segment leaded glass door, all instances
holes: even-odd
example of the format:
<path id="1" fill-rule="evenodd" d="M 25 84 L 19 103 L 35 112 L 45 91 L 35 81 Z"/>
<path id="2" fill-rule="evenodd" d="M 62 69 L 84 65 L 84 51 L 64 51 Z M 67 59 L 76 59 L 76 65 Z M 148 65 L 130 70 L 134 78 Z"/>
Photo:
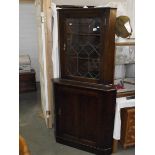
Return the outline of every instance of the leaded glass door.
<path id="1" fill-rule="evenodd" d="M 95 17 L 97 18 L 66 18 L 65 22 L 66 34 L 66 43 L 64 44 L 65 54 L 65 58 L 66 66 L 65 64 L 66 74 L 71 77 L 86 78 L 97 80 L 99 79 L 100 71 L 100 67 L 99 67 L 101 62 L 100 55 L 101 57 L 100 44 L 100 38 L 101 40 L 100 29 L 101 23 L 100 18 Z"/>
<path id="2" fill-rule="evenodd" d="M 66 62 L 67 62 L 66 66 L 67 74 L 71 76 L 78 76 L 86 78 L 98 79 L 99 78 L 99 74 L 100 54 L 100 19 L 98 18 L 87 18 L 73 19 L 69 18 L 71 19 L 66 19 L 66 26 L 67 30 L 66 31 L 67 35 L 66 50 Z"/>
<path id="3" fill-rule="evenodd" d="M 113 82 L 114 56 L 114 29 L 115 19 L 111 19 L 112 15 L 115 11 L 110 13 L 108 8 L 104 9 L 65 9 L 59 10 L 59 22 L 60 54 L 61 78 L 93 83 L 112 84 Z M 112 23 L 111 25 L 111 21 L 113 21 Z"/>

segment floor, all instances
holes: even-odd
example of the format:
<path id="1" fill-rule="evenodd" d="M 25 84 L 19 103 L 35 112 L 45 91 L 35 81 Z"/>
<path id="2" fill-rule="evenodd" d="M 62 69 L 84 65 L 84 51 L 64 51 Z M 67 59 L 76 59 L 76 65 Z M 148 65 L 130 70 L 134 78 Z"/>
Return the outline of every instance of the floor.
<path id="1" fill-rule="evenodd" d="M 41 108 L 40 89 L 38 84 L 37 86 L 37 91 L 35 92 L 31 92 L 23 93 L 19 95 L 19 104 L 20 102 L 19 111 L 20 120 L 19 125 L 20 133 L 26 140 L 32 155 L 93 155 L 93 154 L 83 151 L 67 146 L 56 143 L 54 136 L 54 130 L 52 129 L 47 129 L 45 123 L 42 112 Z M 135 148 L 133 147 L 125 150 L 121 148 L 120 147 L 116 154 L 115 152 L 113 155 L 134 155 L 135 153 Z"/>

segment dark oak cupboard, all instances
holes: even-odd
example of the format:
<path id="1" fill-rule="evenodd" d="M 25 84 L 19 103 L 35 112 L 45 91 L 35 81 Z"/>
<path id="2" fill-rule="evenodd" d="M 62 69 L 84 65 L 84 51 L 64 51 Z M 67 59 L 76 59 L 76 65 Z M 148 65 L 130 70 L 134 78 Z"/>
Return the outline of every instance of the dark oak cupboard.
<path id="1" fill-rule="evenodd" d="M 114 78 L 115 36 L 114 30 L 116 15 L 116 9 L 112 8 L 88 8 L 86 9 L 80 8 L 74 9 L 61 9 L 58 11 L 59 15 L 59 48 L 60 54 L 61 78 L 53 80 L 54 90 L 55 114 L 55 134 L 57 142 L 68 145 L 100 155 L 110 155 L 112 152 L 113 132 L 116 98 L 116 91 L 113 87 Z"/>

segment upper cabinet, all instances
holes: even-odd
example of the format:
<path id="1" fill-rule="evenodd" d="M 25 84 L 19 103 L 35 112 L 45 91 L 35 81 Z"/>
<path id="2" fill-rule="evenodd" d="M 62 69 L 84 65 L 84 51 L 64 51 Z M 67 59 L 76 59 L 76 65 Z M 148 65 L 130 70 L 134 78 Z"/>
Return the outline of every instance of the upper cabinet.
<path id="1" fill-rule="evenodd" d="M 61 9 L 57 12 L 59 12 L 59 33 L 60 55 L 61 77 L 63 79 L 70 79 L 78 81 L 88 82 L 92 83 L 111 84 L 113 83 L 114 75 L 114 68 L 115 34 L 115 29 L 116 9 L 112 8 L 89 8 L 85 9 L 77 8 L 75 9 Z"/>

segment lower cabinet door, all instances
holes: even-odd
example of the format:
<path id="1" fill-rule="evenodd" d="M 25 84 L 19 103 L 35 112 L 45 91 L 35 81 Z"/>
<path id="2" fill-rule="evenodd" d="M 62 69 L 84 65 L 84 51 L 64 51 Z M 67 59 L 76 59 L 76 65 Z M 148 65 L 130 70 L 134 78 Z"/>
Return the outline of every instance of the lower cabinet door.
<path id="1" fill-rule="evenodd" d="M 102 153 L 106 155 L 111 154 L 112 150 L 112 142 L 113 128 L 115 108 L 115 99 L 116 95 L 115 91 L 105 91 L 95 90 L 90 88 L 88 89 L 84 87 L 77 87 L 61 85 L 54 84 L 55 107 L 56 125 L 56 141 L 65 144 L 78 148 L 91 152 L 98 154 Z"/>

